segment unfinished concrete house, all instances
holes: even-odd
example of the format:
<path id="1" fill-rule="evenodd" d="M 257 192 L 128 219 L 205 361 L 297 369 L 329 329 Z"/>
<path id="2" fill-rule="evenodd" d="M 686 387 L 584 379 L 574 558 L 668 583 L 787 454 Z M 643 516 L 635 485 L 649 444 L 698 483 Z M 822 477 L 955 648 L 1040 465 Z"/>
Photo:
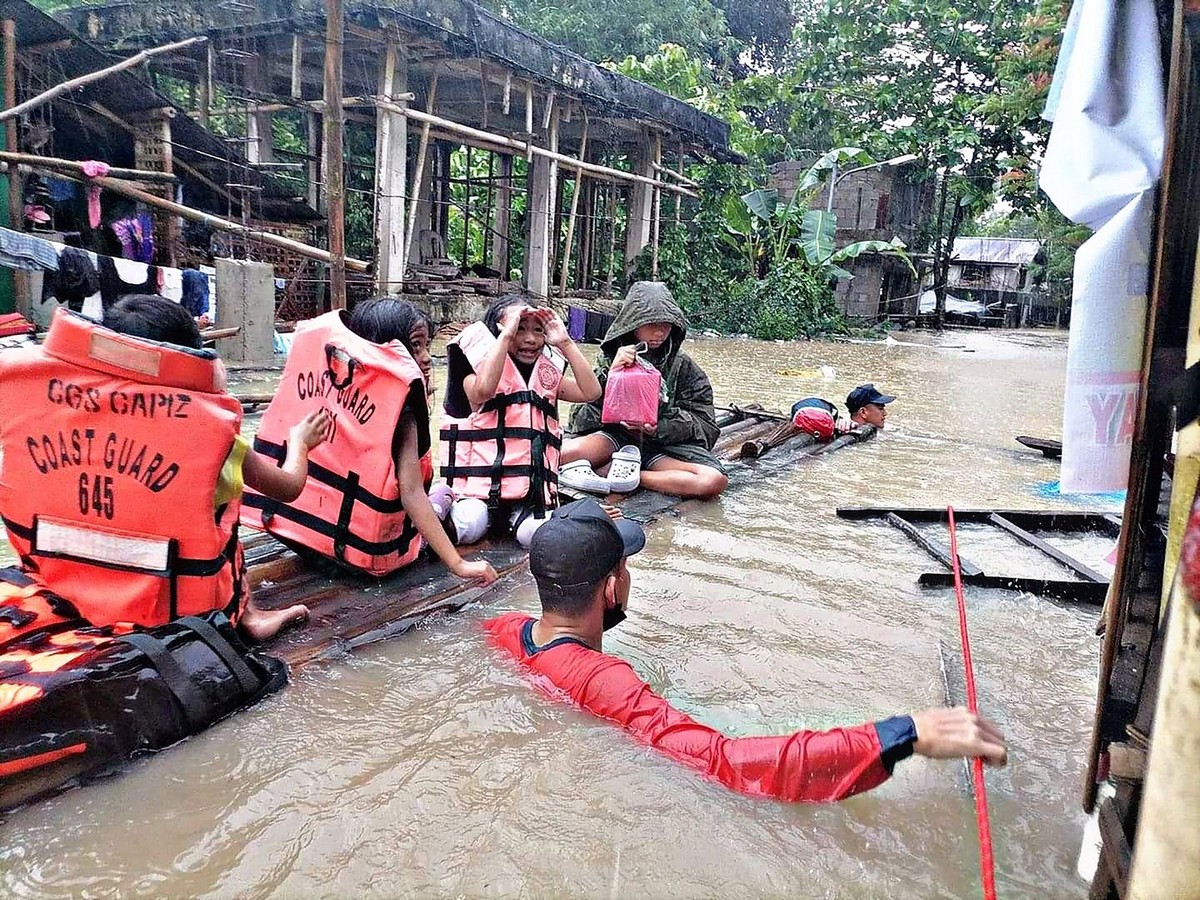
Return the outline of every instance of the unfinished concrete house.
<path id="1" fill-rule="evenodd" d="M 637 81 L 622 77 L 522 30 L 465 0 L 392 0 L 375 4 L 329 2 L 306 0 L 172 0 L 83 7 L 59 17 L 75 33 L 117 58 L 198 36 L 207 40 L 149 60 L 146 75 L 178 112 L 159 128 L 163 147 L 176 143 L 181 118 L 219 136 L 232 151 L 194 164 L 218 193 L 217 213 L 270 230 L 277 223 L 268 204 L 281 190 L 316 218 L 291 238 L 331 251 L 331 264 L 276 246 L 268 257 L 281 278 L 280 317 L 299 318 L 378 292 L 411 295 L 444 320 L 474 318 L 491 296 L 515 288 L 585 306 L 620 290 L 629 264 L 645 251 L 654 256 L 660 221 L 673 217 L 698 187 L 683 173 L 688 159 L 731 159 L 726 124 Z M 225 252 L 254 256 L 258 243 L 234 240 Z"/>

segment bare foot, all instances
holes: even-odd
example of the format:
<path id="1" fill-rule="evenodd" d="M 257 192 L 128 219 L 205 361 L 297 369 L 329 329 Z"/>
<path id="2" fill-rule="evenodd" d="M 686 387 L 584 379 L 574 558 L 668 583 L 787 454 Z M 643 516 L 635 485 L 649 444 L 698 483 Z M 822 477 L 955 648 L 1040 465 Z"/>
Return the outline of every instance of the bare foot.
<path id="1" fill-rule="evenodd" d="M 267 641 L 288 626 L 306 621 L 310 615 L 307 606 L 299 604 L 278 610 L 262 610 L 250 602 L 244 610 L 239 625 L 246 635 L 257 642 Z"/>

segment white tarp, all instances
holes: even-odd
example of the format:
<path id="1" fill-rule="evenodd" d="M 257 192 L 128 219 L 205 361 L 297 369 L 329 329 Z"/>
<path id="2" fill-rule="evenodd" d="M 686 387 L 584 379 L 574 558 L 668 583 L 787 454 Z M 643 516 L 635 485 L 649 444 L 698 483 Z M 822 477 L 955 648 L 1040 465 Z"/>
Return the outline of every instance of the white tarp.
<path id="1" fill-rule="evenodd" d="M 1040 177 L 1041 187 L 1065 216 L 1096 231 L 1076 255 L 1064 406 L 1061 488 L 1065 493 L 1098 493 L 1125 489 L 1138 398 L 1155 188 L 1160 175 L 1164 140 L 1164 105 L 1158 27 L 1153 0 L 1075 0 L 1046 114 L 1054 122 Z"/>
<path id="2" fill-rule="evenodd" d="M 968 315 L 985 316 L 987 312 L 986 307 L 982 302 L 965 300 L 947 295 L 945 309 L 947 313 L 953 313 L 961 315 Z M 919 301 L 919 313 L 924 314 L 930 314 L 936 311 L 936 293 L 932 290 L 927 290 L 921 294 Z"/>

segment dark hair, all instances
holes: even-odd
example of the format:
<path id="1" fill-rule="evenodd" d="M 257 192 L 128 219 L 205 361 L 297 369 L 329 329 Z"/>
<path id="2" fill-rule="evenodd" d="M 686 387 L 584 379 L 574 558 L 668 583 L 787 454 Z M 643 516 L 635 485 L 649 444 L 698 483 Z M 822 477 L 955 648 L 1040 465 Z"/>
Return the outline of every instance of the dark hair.
<path id="1" fill-rule="evenodd" d="M 383 344 L 398 340 L 411 352 L 411 332 L 420 325 L 426 324 L 432 339 L 433 327 L 431 317 L 412 302 L 389 296 L 383 296 L 370 299 L 356 305 L 350 315 L 346 326 L 355 334 L 374 343 Z"/>
<path id="2" fill-rule="evenodd" d="M 122 298 L 104 311 L 103 324 L 114 331 L 134 337 L 176 345 L 196 350 L 203 350 L 203 342 L 198 328 L 190 313 L 182 306 L 161 296 L 132 294 Z"/>
<path id="3" fill-rule="evenodd" d="M 517 305 L 523 305 L 535 308 L 539 305 L 533 298 L 510 293 L 501 296 L 490 305 L 482 317 L 482 321 L 494 336 L 498 336 L 500 329 L 500 321 L 504 311 L 508 308 Z"/>

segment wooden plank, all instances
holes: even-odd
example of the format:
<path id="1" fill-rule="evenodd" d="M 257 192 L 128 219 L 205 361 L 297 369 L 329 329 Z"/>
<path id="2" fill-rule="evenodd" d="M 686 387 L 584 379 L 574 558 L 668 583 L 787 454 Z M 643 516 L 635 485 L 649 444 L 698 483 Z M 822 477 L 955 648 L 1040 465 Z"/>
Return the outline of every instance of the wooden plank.
<path id="1" fill-rule="evenodd" d="M 1072 532 L 1098 531 L 1111 534 L 1120 529 L 1120 519 L 1111 515 L 1085 510 L 1058 510 L 966 509 L 960 510 L 955 508 L 956 520 L 961 523 L 987 524 L 991 515 L 998 514 L 1023 528 L 1030 530 Z M 946 511 L 944 507 L 838 507 L 836 511 L 839 517 L 851 520 L 866 520 L 884 518 L 889 513 L 895 513 L 912 522 L 946 522 Z"/>
<path id="2" fill-rule="evenodd" d="M 1106 798 L 1099 804 L 1098 814 L 1102 843 L 1101 853 L 1103 864 L 1107 867 L 1117 894 L 1121 898 L 1125 897 L 1132 860 L 1132 853 L 1125 830 L 1112 798 Z"/>
<path id="3" fill-rule="evenodd" d="M 1070 569 L 1076 574 L 1087 580 L 1107 585 L 1110 580 L 1074 558 L 1065 552 L 1018 526 L 1002 515 L 993 513 L 987 520 L 1022 543 L 1035 549 Z"/>
<path id="4" fill-rule="evenodd" d="M 1032 449 L 1040 451 L 1047 458 L 1056 459 L 1061 457 L 1062 453 L 1062 442 L 1049 439 L 1039 438 L 1030 436 L 1020 435 L 1016 437 L 1016 441 L 1021 444 Z"/>
<path id="5" fill-rule="evenodd" d="M 1032 577 L 982 574 L 971 576 L 963 574 L 963 585 L 1038 594 L 1066 601 L 1098 606 L 1103 604 L 1107 586 L 1085 581 L 1073 581 L 1036 578 Z M 953 587 L 953 577 L 951 572 L 925 572 L 918 577 L 918 583 L 924 587 Z"/>
<path id="6" fill-rule="evenodd" d="M 915 543 L 927 552 L 930 556 L 939 561 L 949 569 L 953 567 L 952 557 L 948 547 L 922 533 L 911 522 L 897 514 L 889 512 L 884 518 L 886 522 L 901 531 Z M 961 571 L 964 577 L 983 575 L 983 569 L 959 554 L 958 559 Z"/>

